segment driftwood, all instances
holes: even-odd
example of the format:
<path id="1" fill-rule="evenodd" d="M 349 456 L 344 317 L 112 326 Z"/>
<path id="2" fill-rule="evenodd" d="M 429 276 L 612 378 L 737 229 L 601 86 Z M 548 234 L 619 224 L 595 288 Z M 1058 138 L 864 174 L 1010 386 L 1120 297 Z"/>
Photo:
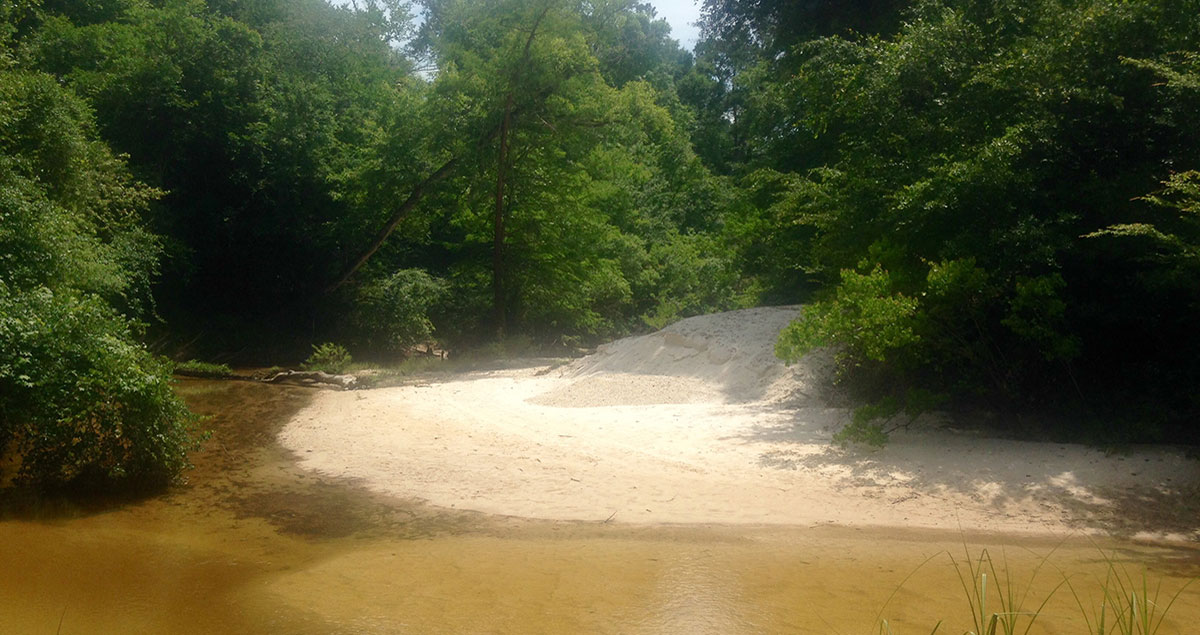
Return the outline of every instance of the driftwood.
<path id="1" fill-rule="evenodd" d="M 443 359 L 447 359 L 448 353 L 445 349 L 438 348 L 436 344 L 431 342 L 412 346 L 407 349 L 407 354 L 410 356 L 430 357 Z"/>
<path id="2" fill-rule="evenodd" d="M 305 371 L 287 370 L 276 372 L 265 376 L 258 373 L 251 375 L 235 373 L 218 373 L 176 368 L 173 373 L 178 376 L 209 379 L 247 381 L 267 383 L 284 383 L 315 387 L 326 387 L 347 390 L 358 388 L 357 379 L 354 375 L 343 375 L 326 373 L 322 371 Z"/>
<path id="3" fill-rule="evenodd" d="M 266 383 L 289 383 L 312 386 L 317 385 L 325 385 L 345 390 L 357 388 L 357 378 L 352 375 L 338 375 L 326 373 L 322 371 L 305 371 L 285 370 L 261 380 Z"/>

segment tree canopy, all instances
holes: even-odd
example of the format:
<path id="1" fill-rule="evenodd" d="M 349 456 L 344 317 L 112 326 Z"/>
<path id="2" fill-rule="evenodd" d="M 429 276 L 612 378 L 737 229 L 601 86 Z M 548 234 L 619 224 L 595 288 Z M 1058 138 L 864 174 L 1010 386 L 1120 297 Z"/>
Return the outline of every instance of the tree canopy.
<path id="1" fill-rule="evenodd" d="M 1185 191 L 1200 160 L 1200 139 L 1186 112 L 1195 112 L 1197 93 L 1188 86 L 1199 28 L 1190 2 L 1042 2 L 1014 4 L 966 1 L 919 3 L 897 35 L 851 41 L 834 36 L 804 44 L 799 72 L 780 88 L 790 109 L 780 132 L 797 145 L 812 144 L 816 166 L 784 176 L 788 186 L 773 197 L 774 221 L 804 227 L 799 243 L 780 236 L 807 254 L 802 267 L 830 290 L 812 309 L 813 317 L 785 332 L 780 349 L 790 358 L 818 343 L 842 343 L 858 369 L 883 373 L 892 387 L 919 385 L 1000 406 L 1071 408 L 1087 418 L 1156 411 L 1154 425 L 1181 431 L 1196 411 L 1195 393 L 1181 388 L 1197 380 L 1197 340 L 1190 327 L 1200 305 L 1200 284 L 1190 256 L 1198 238 Z"/>

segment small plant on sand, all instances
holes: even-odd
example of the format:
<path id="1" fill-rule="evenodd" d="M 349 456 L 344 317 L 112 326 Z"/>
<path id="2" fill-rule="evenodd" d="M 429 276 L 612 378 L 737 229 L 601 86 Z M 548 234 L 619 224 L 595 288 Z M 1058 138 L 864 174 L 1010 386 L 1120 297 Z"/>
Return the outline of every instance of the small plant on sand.
<path id="1" fill-rule="evenodd" d="M 1107 558 L 1108 566 L 1101 593 L 1100 605 L 1089 610 L 1068 578 L 1066 582 L 1072 593 L 1088 626 L 1088 633 L 1095 635 L 1153 635 L 1158 632 L 1166 615 L 1176 600 L 1191 584 L 1194 580 L 1188 582 L 1164 603 L 1160 602 L 1161 582 L 1151 588 L 1144 570 L 1139 579 L 1135 579 L 1124 567 L 1119 567 L 1112 558 Z"/>
<path id="2" fill-rule="evenodd" d="M 302 365 L 303 370 L 313 370 L 322 371 L 334 374 L 340 374 L 346 370 L 353 361 L 349 353 L 343 346 L 328 342 L 320 345 L 313 345 L 313 352 Z"/>

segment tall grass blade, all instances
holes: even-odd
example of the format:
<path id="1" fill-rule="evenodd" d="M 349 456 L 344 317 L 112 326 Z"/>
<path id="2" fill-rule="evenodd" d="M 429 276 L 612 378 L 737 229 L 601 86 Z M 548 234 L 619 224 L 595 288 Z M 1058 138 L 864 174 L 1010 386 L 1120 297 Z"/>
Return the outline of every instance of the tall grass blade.
<path id="1" fill-rule="evenodd" d="M 929 556 L 915 568 L 907 574 L 903 580 L 892 591 L 877 613 L 874 620 L 875 622 L 879 622 L 884 611 L 899 591 L 908 581 L 908 580 L 927 564 L 936 557 L 948 552 L 940 551 Z M 936 632 L 941 623 L 940 620 L 932 632 Z M 887 621 L 883 620 L 883 625 L 887 625 Z M 888 632 L 891 633 L 890 626 L 888 626 Z"/>

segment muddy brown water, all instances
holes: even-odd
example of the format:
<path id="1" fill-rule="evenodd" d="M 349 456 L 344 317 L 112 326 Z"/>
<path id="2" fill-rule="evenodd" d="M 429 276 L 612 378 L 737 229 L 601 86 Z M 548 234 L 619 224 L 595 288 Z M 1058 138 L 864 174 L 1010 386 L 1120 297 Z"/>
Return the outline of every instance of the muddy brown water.
<path id="1" fill-rule="evenodd" d="M 6 509 L 0 522 L 0 633 L 879 633 L 882 618 L 898 633 L 927 633 L 942 619 L 941 633 L 962 633 L 974 627 L 962 580 L 968 561 L 987 549 L 997 568 L 989 574 L 989 612 L 997 609 L 997 587 L 1007 585 L 1024 610 L 1042 609 L 1032 633 L 1084 633 L 1100 602 L 1100 582 L 1113 564 L 1139 585 L 1146 579 L 1161 608 L 1200 571 L 1200 548 L 1081 537 L 1047 538 L 827 526 L 797 527 L 645 526 L 523 520 L 433 508 L 422 503 L 375 496 L 357 485 L 304 472 L 274 440 L 279 428 L 305 403 L 312 389 L 185 379 L 178 389 L 196 411 L 209 415 L 213 436 L 196 456 L 188 484 L 144 501 L 88 505 L 61 503 Z M 1158 633 L 1193 633 L 1200 622 L 1199 582 L 1180 593 Z"/>

